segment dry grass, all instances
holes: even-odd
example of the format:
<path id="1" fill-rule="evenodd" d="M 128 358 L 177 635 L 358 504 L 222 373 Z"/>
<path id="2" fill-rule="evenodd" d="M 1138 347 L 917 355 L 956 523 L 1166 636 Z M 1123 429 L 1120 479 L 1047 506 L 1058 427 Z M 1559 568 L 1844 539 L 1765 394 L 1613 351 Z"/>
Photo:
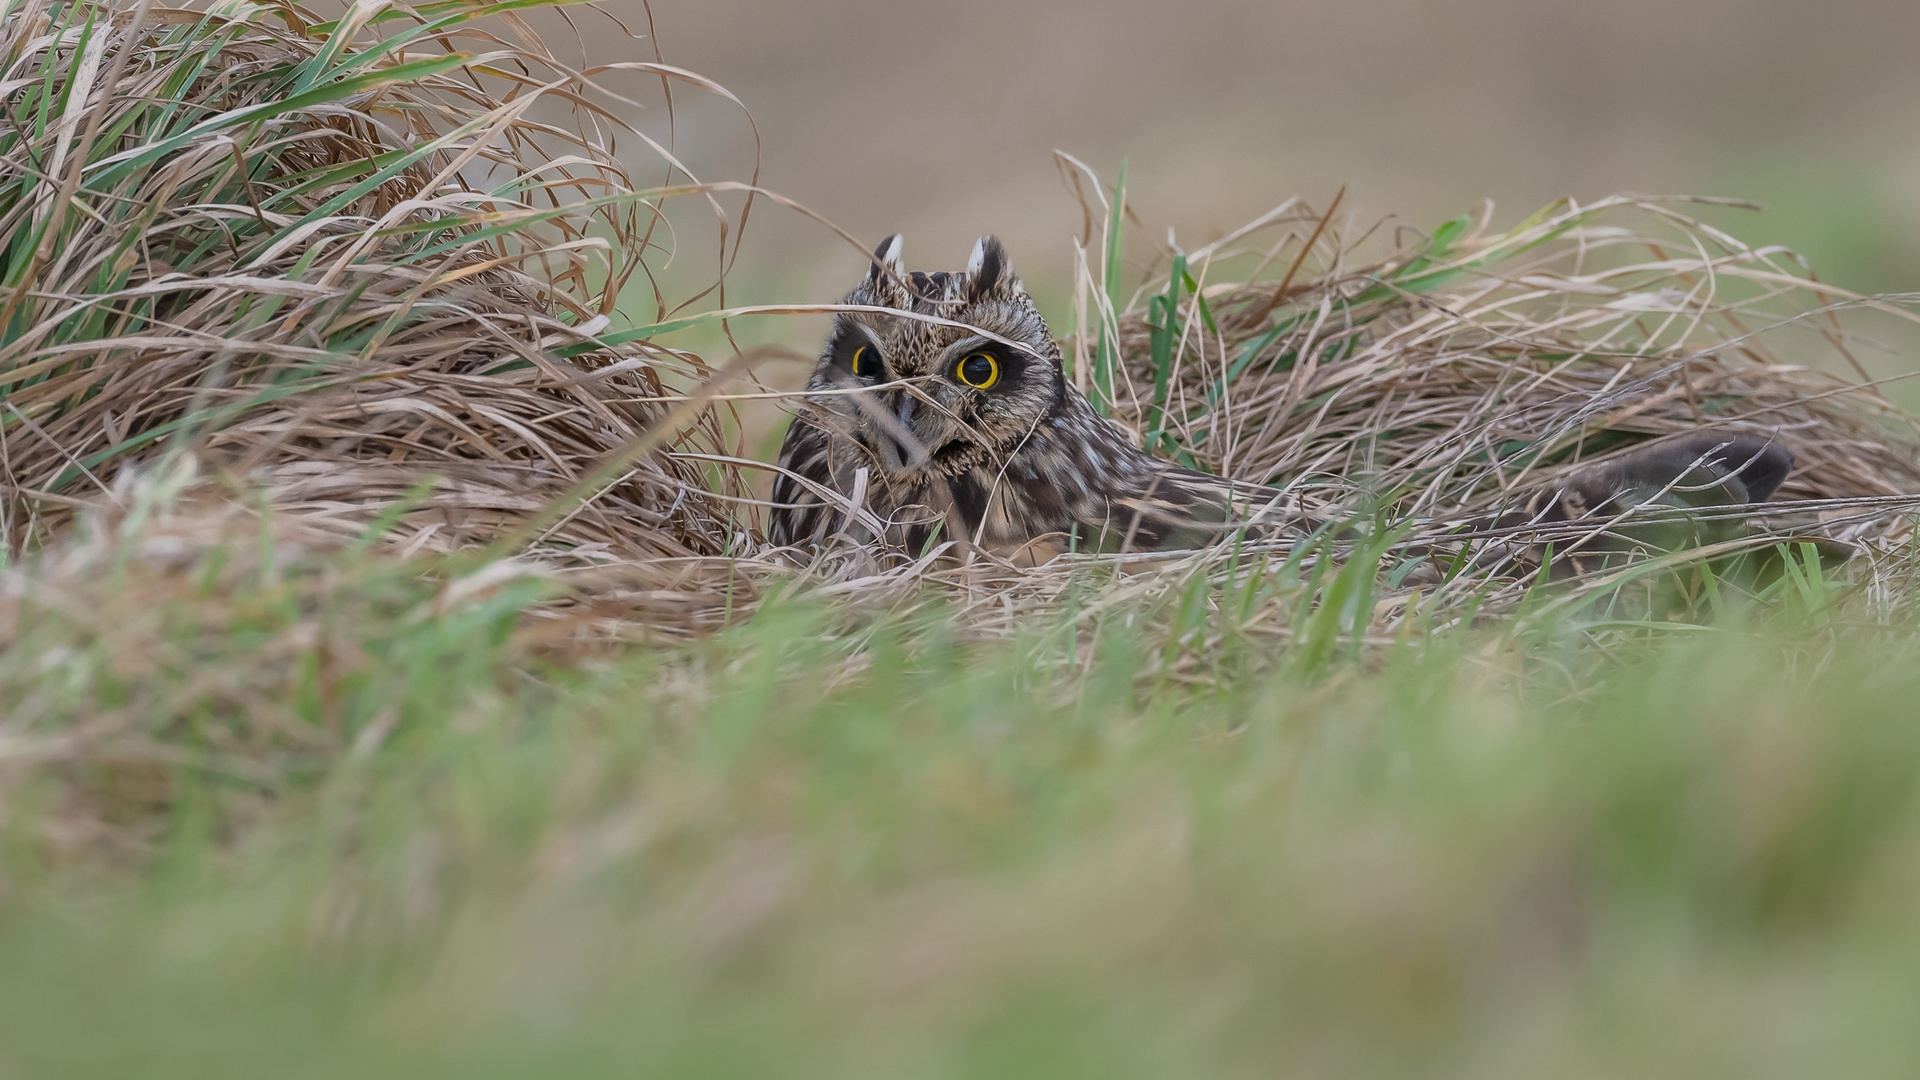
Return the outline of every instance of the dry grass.
<path id="1" fill-rule="evenodd" d="M 1261 483 L 1369 488 L 1394 495 L 1399 512 L 1421 520 L 1495 509 L 1517 488 L 1553 480 L 1651 439 L 1706 430 L 1762 434 L 1792 447 L 1800 463 L 1779 497 L 1790 501 L 1910 495 L 1920 489 L 1920 426 L 1869 386 L 1784 360 L 1776 348 L 1794 333 L 1824 346 L 1835 365 L 1860 370 L 1838 312 L 1868 305 L 1913 318 L 1893 300 L 1859 296 L 1815 282 L 1785 249 L 1755 249 L 1682 213 L 1688 201 L 1621 196 L 1583 207 L 1563 200 L 1508 232 L 1489 232 L 1486 220 L 1459 219 L 1377 261 L 1354 265 L 1365 246 L 1304 207 L 1180 260 L 1209 310 L 1158 277 L 1149 314 L 1138 301 L 1118 321 L 1124 370 L 1112 398 L 1122 420 L 1213 471 Z M 1279 280 L 1235 280 L 1230 269 L 1251 259 L 1272 267 L 1277 256 L 1294 262 Z"/>
<path id="2" fill-rule="evenodd" d="M 112 474 L 164 457 L 197 457 L 221 484 L 342 543 L 371 527 L 397 552 L 532 549 L 575 589 L 543 611 L 556 630 L 590 642 L 698 635 L 752 609 L 769 587 L 799 585 L 863 611 L 914 603 L 930 582 L 961 599 L 968 633 L 995 636 L 1079 601 L 1087 573 L 1118 582 L 1084 611 L 1171 602 L 1196 586 L 1244 591 L 1265 578 L 1251 547 L 1156 559 L 1070 559 L 1041 570 L 927 560 L 881 567 L 857 552 L 820 552 L 804 570 L 763 545 L 727 423 L 725 383 L 753 358 L 716 368 L 664 344 L 672 330 L 726 313 L 725 271 L 751 205 L 752 183 L 699 183 L 629 122 L 631 102 L 606 88 L 619 78 L 650 78 L 725 94 L 697 76 L 648 62 L 575 72 L 506 7 L 450 3 L 413 9 L 358 5 L 338 24 L 290 4 L 208 10 L 30 4 L 8 11 L 0 39 L 9 67 L 0 208 L 8 241 L 1 411 L 9 552 L 38 547 L 90 500 L 113 499 Z M 1555 206 L 1504 234 L 1462 217 L 1427 237 L 1381 236 L 1295 202 L 1124 290 L 1118 218 L 1102 190 L 1087 233 L 1105 216 L 1105 246 L 1083 251 L 1075 377 L 1160 452 L 1239 478 L 1281 484 L 1321 512 L 1386 514 L 1400 531 L 1366 553 L 1392 567 L 1407 552 L 1480 541 L 1451 523 L 1646 438 L 1710 428 L 1764 432 L 1790 445 L 1802 461 L 1778 508 L 1780 528 L 1851 539 L 1881 560 L 1894 554 L 1920 487 L 1920 432 L 1872 388 L 1781 359 L 1775 341 L 1795 334 L 1850 362 L 1847 307 L 1902 308 L 1818 284 L 1781 249 L 1755 249 L 1683 215 L 1684 203 L 1631 198 Z M 1467 573 L 1422 593 L 1396 578 L 1366 586 L 1375 633 L 1386 636 L 1516 605 L 1530 583 Z M 668 257 L 670 199 L 706 206 L 720 224 L 714 278 L 672 301 Z M 1291 593 L 1267 606 L 1206 604 L 1216 634 L 1265 625 L 1286 636 L 1314 608 Z M 1354 554 L 1345 542 L 1269 546 L 1309 598 Z M 659 162 L 661 185 L 638 187 L 623 165 L 636 145 Z M 717 198 L 749 192 L 732 220 Z"/>
<path id="3" fill-rule="evenodd" d="M 430 475 L 440 477 L 393 530 L 401 544 L 444 550 L 494 536 L 554 500 L 588 471 L 668 418 L 657 400 L 668 382 L 696 383 L 709 373 L 698 357 L 597 337 L 661 256 L 666 199 L 706 195 L 660 148 L 663 186 L 637 186 L 617 154 L 616 135 L 650 146 L 623 118 L 622 100 L 595 85 L 618 74 L 700 82 L 652 63 L 586 74 L 568 69 L 509 8 L 483 28 L 487 4 L 355 5 L 340 24 L 289 3 L 201 9 L 32 2 L 10 7 L 0 28 L 7 73 L 0 155 L 0 234 L 7 236 L 0 357 L 8 545 L 17 553 L 62 526 L 75 500 L 105 495 L 113 472 L 189 447 L 289 510 L 351 531 Z M 548 541 L 644 559 L 720 552 L 727 527 L 706 496 L 734 488 L 731 473 L 649 454 L 614 476 L 590 507 L 550 526 Z M 721 448 L 720 419 L 709 411 L 657 433 L 684 447 Z"/>

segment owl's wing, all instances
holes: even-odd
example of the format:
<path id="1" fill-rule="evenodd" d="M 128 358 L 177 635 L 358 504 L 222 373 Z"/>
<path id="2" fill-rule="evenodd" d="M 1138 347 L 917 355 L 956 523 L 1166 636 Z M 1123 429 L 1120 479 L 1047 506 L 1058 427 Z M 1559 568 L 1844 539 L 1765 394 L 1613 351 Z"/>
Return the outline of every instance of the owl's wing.
<path id="1" fill-rule="evenodd" d="M 1702 434 L 1648 446 L 1609 463 L 1576 473 L 1561 484 L 1535 490 L 1518 509 L 1484 520 L 1481 525 L 1501 529 L 1539 528 L 1555 537 L 1552 575 L 1561 578 L 1592 571 L 1625 552 L 1662 553 L 1716 543 L 1741 535 L 1748 515 L 1730 510 L 1766 501 L 1787 477 L 1794 464 L 1793 452 L 1775 442 L 1750 436 Z M 1536 565 L 1545 555 L 1542 542 L 1521 540 L 1535 550 L 1517 560 Z M 1583 531 L 1552 527 L 1587 525 L 1593 526 Z M 1518 549 L 1508 543 L 1505 550 L 1514 555 Z"/>
<path id="2" fill-rule="evenodd" d="M 1114 551 L 1167 551 L 1203 547 L 1239 533 L 1267 536 L 1309 532 L 1316 524 L 1290 505 L 1289 496 L 1277 488 L 1243 482 L 1168 465 L 1117 491 L 1110 492 L 1094 514 L 1084 515 L 1077 524 L 1087 550 Z"/>
<path id="3" fill-rule="evenodd" d="M 1778 443 L 1753 437 L 1704 434 L 1646 447 L 1589 473 L 1579 474 L 1571 486 L 1582 498 L 1597 507 L 1604 503 L 1616 508 L 1647 502 L 1680 508 L 1701 508 L 1764 502 L 1786 478 L 1795 463 L 1792 452 Z"/>

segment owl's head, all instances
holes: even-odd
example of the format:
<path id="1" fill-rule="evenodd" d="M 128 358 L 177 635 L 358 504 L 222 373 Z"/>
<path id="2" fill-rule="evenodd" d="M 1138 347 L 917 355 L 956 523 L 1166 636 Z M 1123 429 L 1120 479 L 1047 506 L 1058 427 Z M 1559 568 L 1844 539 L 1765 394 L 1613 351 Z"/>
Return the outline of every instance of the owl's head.
<path id="1" fill-rule="evenodd" d="M 869 310 L 841 312 L 808 387 L 815 422 L 849 438 L 865 451 L 879 475 L 898 482 L 925 475 L 954 475 L 972 468 L 999 465 L 1059 407 L 1065 388 L 1059 348 L 995 237 L 981 237 L 963 271 L 928 273 L 904 270 L 901 237 L 895 234 L 875 249 L 870 270 L 842 302 Z"/>

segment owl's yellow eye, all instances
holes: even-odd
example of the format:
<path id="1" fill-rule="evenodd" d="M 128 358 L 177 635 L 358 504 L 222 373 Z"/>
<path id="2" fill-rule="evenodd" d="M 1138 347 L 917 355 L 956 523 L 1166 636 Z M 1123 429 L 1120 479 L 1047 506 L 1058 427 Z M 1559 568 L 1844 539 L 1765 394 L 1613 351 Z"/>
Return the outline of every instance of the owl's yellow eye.
<path id="1" fill-rule="evenodd" d="M 862 346 L 855 351 L 850 361 L 850 371 L 856 376 L 865 377 L 875 373 L 875 364 L 870 356 L 868 347 Z"/>
<path id="2" fill-rule="evenodd" d="M 988 389 L 997 383 L 1000 374 L 998 360 L 989 353 L 976 353 L 965 358 L 955 369 L 955 377 L 965 385 L 978 389 Z"/>

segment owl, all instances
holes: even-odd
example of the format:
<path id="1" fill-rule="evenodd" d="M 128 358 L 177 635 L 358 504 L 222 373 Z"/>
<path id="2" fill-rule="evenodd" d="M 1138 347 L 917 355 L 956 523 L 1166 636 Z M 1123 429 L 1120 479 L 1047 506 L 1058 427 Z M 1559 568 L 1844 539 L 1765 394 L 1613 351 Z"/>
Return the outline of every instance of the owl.
<path id="1" fill-rule="evenodd" d="M 1121 428 L 1099 415 L 1065 375 L 1061 350 L 995 237 L 982 237 L 960 272 L 906 272 L 898 234 L 878 246 L 865 277 L 846 297 L 782 448 L 768 535 L 778 545 L 812 548 L 838 540 L 919 555 L 936 542 L 954 541 L 1032 564 L 1066 551 L 1146 551 L 1201 547 L 1248 527 L 1269 533 L 1313 524 L 1287 515 L 1281 491 L 1180 468 L 1145 453 Z M 1472 524 L 1495 527 L 1608 515 L 1649 499 L 1678 507 L 1762 502 L 1791 470 L 1792 456 L 1785 448 L 1753 437 L 1700 435 L 1658 444 L 1525 498 L 1519 510 Z M 1589 554 L 1629 545 L 1670 547 L 1714 538 L 1720 525 L 1689 526 L 1658 525 L 1659 535 L 1610 535 L 1583 547 Z"/>

